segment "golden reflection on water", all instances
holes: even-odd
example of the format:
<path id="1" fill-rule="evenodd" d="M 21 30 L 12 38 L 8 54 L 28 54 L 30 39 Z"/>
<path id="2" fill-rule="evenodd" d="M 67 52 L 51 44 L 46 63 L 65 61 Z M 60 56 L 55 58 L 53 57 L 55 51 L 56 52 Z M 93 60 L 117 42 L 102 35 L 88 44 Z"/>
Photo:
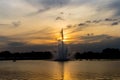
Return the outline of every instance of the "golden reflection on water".
<path id="1" fill-rule="evenodd" d="M 65 71 L 64 76 L 64 80 L 72 80 L 70 76 L 71 76 L 69 72 L 70 71 Z"/>
<path id="2" fill-rule="evenodd" d="M 69 70 L 65 69 L 68 68 L 66 66 L 66 62 L 61 62 L 59 63 L 60 67 L 60 76 L 58 77 L 61 77 L 60 80 L 72 80 L 70 76 L 71 76 Z"/>
<path id="3" fill-rule="evenodd" d="M 0 62 L 0 80 L 120 80 L 120 61 L 88 61 L 73 61 L 63 63 L 59 62 L 45 61 L 20 61 L 14 62 L 6 61 L 4 62 Z"/>

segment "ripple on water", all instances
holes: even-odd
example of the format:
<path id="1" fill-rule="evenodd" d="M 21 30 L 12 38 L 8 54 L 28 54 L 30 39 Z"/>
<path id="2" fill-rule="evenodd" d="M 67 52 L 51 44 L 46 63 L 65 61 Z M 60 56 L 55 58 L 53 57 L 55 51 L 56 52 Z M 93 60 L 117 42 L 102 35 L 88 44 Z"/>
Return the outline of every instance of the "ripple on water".
<path id="1" fill-rule="evenodd" d="M 40 61 L 36 62 L 36 61 L 29 62 L 23 61 L 25 62 L 18 62 L 14 63 L 6 62 L 1 63 L 0 70 L 0 80 L 63 80 L 61 76 L 61 68 L 59 63 L 48 62 Z M 120 80 L 120 69 L 119 71 L 120 66 L 120 62 L 109 62 L 109 65 L 108 62 L 96 62 L 92 61 L 92 62 L 72 62 L 65 63 L 64 78 L 64 80 Z M 98 65 L 101 64 L 103 65 Z M 108 67 L 110 66 L 111 68 Z"/>

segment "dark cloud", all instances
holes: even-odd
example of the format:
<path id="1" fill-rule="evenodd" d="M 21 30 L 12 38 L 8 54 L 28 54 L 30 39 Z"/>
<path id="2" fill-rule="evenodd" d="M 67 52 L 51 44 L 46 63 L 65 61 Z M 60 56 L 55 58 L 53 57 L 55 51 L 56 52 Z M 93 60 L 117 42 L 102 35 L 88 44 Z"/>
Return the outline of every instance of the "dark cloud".
<path id="1" fill-rule="evenodd" d="M 94 20 L 91 22 L 95 23 L 99 23 L 103 20 Z"/>
<path id="2" fill-rule="evenodd" d="M 88 24 L 93 24 L 91 23 L 97 24 L 103 21 L 100 19 L 98 20 L 88 20 L 83 23 Z"/>
<path id="3" fill-rule="evenodd" d="M 37 38 L 38 37 L 38 38 L 44 38 L 45 39 L 45 38 L 49 38 L 48 36 L 50 36 L 51 34 L 54 34 L 58 32 L 54 32 L 52 31 L 53 29 L 51 27 L 47 27 L 39 30 L 32 30 L 27 32 L 22 32 L 23 33 L 15 34 L 15 35 L 11 35 L 11 37 L 22 37 L 27 39 L 27 38 L 30 38 L 30 36 Z M 37 36 L 37 37 L 36 36 L 37 34 L 40 34 L 41 36 L 39 36 L 39 37 Z M 36 34 L 36 35 L 35 35 Z M 34 36 L 33 35 L 34 35 Z M 44 37 L 43 37 L 44 36 Z"/>
<path id="4" fill-rule="evenodd" d="M 101 12 L 105 12 L 106 13 L 110 11 L 113 11 L 113 15 L 110 16 L 112 17 L 116 17 L 120 16 L 120 0 L 108 0 L 110 1 L 104 0 L 92 0 L 89 2 L 88 0 L 86 1 L 87 0 L 82 1 L 84 0 L 79 0 L 78 3 L 79 5 L 81 1 L 82 3 L 80 4 L 85 4 L 83 5 L 87 4 L 94 8 L 96 8 L 96 11 Z M 101 15 L 100 13 L 99 15 Z M 102 15 L 104 15 L 103 13 Z"/>
<path id="5" fill-rule="evenodd" d="M 114 25 L 112 26 L 117 25 L 120 23 L 116 22 L 114 22 L 110 25 Z"/>
<path id="6" fill-rule="evenodd" d="M 82 23 L 78 24 L 78 26 L 85 26 L 87 24 L 85 23 Z"/>
<path id="7" fill-rule="evenodd" d="M 95 34 L 93 33 L 88 33 L 87 36 L 93 36 Z"/>
<path id="8" fill-rule="evenodd" d="M 34 45 L 30 44 L 32 45 L 25 43 L 27 42 L 23 42 L 22 39 L 23 38 L 13 38 L 5 36 L 0 36 L 0 51 L 7 50 L 14 52 L 14 51 L 18 51 L 22 52 L 27 51 L 37 51 L 44 50 L 42 51 L 48 50 L 52 50 L 55 48 L 52 48 L 54 44 L 50 44 L 50 46 L 46 45 Z M 46 37 L 35 37 L 31 39 L 40 39 L 41 41 L 42 38 L 46 40 L 47 39 L 48 41 L 48 38 Z M 49 40 L 51 40 L 50 37 Z"/>
<path id="9" fill-rule="evenodd" d="M 91 23 L 91 21 L 89 20 L 87 21 L 85 22 L 87 23 Z"/>
<path id="10" fill-rule="evenodd" d="M 107 23 L 108 22 L 112 22 L 119 21 L 119 19 L 117 18 L 106 18 L 104 19 L 93 20 L 89 20 L 84 23 L 88 23 L 87 24 L 93 23 L 97 24 L 103 22 L 101 23 L 105 22 Z"/>
<path id="11" fill-rule="evenodd" d="M 96 0 L 91 0 L 90 2 L 87 0 L 25 0 L 34 7 L 35 7 L 39 10 L 37 11 L 32 13 L 33 15 L 41 13 L 54 8 L 55 9 L 56 8 L 65 7 L 63 6 L 68 6 L 69 4 L 73 6 L 77 6 L 84 5 L 89 6 L 95 8 L 96 8 L 97 11 L 105 11 L 103 12 L 107 11 L 111 11 L 111 10 L 115 11 L 115 15 L 114 13 L 115 16 L 120 16 L 120 1 L 118 0 L 110 1 L 106 2 L 105 0 L 105 2 L 101 0 L 95 1 Z"/>
<path id="12" fill-rule="evenodd" d="M 120 42 L 119 44 L 120 38 L 113 37 L 108 35 L 90 35 L 92 36 L 85 35 L 87 36 L 82 36 L 82 39 L 86 41 L 88 41 L 84 43 L 72 44 L 67 45 L 70 47 L 71 52 L 72 54 L 72 50 L 74 52 L 81 51 L 79 52 L 88 51 L 100 51 L 105 48 L 120 48 Z M 32 45 L 21 42 L 11 41 L 4 47 L 0 48 L 0 50 L 8 50 L 14 52 L 23 52 L 38 51 L 57 51 L 57 46 L 53 44 L 45 45 Z M 98 42 L 89 43 L 87 42 L 89 41 L 93 41 L 96 40 L 102 40 Z M 10 38 L 4 37 L 0 37 L 3 42 L 3 40 L 7 40 Z M 79 40 L 74 41 L 76 42 Z"/>
<path id="13" fill-rule="evenodd" d="M 11 23 L 5 23 L 7 24 L 3 23 L 5 24 L 2 23 L 1 22 L 0 27 L 19 27 L 21 25 L 21 21 L 15 21 Z"/>
<path id="14" fill-rule="evenodd" d="M 73 27 L 73 25 L 67 25 L 66 29 L 67 28 L 68 29 Z"/>
<path id="15" fill-rule="evenodd" d="M 64 6 L 70 2 L 70 0 L 41 0 L 41 3 L 43 6 L 48 7 L 53 7 L 51 8 L 56 7 L 60 7 Z M 39 0 L 39 1 L 40 1 L 40 0 Z"/>
<path id="16" fill-rule="evenodd" d="M 106 48 L 120 48 L 120 42 L 119 44 L 120 38 L 111 37 L 113 38 L 111 39 L 106 39 L 99 42 L 90 43 L 86 43 L 72 44 L 70 45 L 71 49 L 71 51 L 76 51 L 77 53 L 77 51 L 81 52 L 88 51 L 95 51 L 93 52 L 98 51 L 99 51 L 99 52 Z"/>
<path id="17" fill-rule="evenodd" d="M 73 28 L 72 32 L 77 32 L 81 31 L 87 27 L 88 27 L 88 24 L 84 23 L 80 23 L 78 24 L 72 25 L 74 26 L 70 28 Z"/>
<path id="18" fill-rule="evenodd" d="M 105 20 L 100 19 L 96 20 L 98 19 L 94 20 L 89 20 L 84 23 L 91 24 L 92 23 L 97 24 L 104 21 Z"/>
<path id="19" fill-rule="evenodd" d="M 8 46 L 14 47 L 18 47 L 22 46 L 22 47 L 26 44 L 22 42 L 11 42 L 7 44 L 9 45 Z"/>
<path id="20" fill-rule="evenodd" d="M 39 37 L 27 37 L 23 39 L 32 39 L 45 40 L 53 40 L 56 39 L 50 36 L 43 36 L 45 37 L 41 36 Z"/>
<path id="21" fill-rule="evenodd" d="M 104 24 L 109 25 L 115 26 L 113 25 L 118 25 L 120 20 L 119 18 L 106 18 L 104 19 L 92 20 L 85 21 L 83 25 L 81 22 L 81 26 L 87 24 L 87 25 L 96 24 L 100 24 L 103 25 L 101 24 L 106 25 Z"/>
<path id="22" fill-rule="evenodd" d="M 2 46 L 8 46 L 6 45 L 14 39 L 9 38 L 11 37 L 4 36 L 0 36 L 0 48 L 4 47 Z"/>
<path id="23" fill-rule="evenodd" d="M 20 45 L 17 44 L 16 46 L 16 43 L 13 45 L 6 46 L 0 50 L 4 51 L 7 50 L 13 52 L 25 52 L 38 51 L 57 51 L 57 46 L 53 45 L 54 44 L 46 45 L 32 45 L 21 43 L 19 43 Z"/>
<path id="24" fill-rule="evenodd" d="M 57 8 L 65 6 L 71 1 L 69 0 L 26 0 L 29 4 L 30 2 L 30 4 L 38 9 L 38 11 L 28 14 L 30 16 L 38 14 L 49 10 L 55 8 Z"/>
<path id="25" fill-rule="evenodd" d="M 105 21 L 113 21 L 113 19 L 106 18 Z"/>
<path id="26" fill-rule="evenodd" d="M 0 42 L 4 42 L 9 40 L 10 38 L 4 36 L 0 36 Z"/>
<path id="27" fill-rule="evenodd" d="M 12 25 L 15 27 L 19 27 L 21 25 L 21 21 L 15 21 L 17 22 L 12 22 Z"/>
<path id="28" fill-rule="evenodd" d="M 21 42 L 23 41 L 19 42 L 16 42 L 16 40 L 19 41 L 17 40 L 21 41 L 19 40 L 21 39 L 12 37 L 6 36 L 0 36 L 0 43 L 6 44 L 3 46 L 12 46 L 10 47 L 17 46 L 22 46 L 26 43 Z"/>
<path id="29" fill-rule="evenodd" d="M 89 43 L 98 41 L 102 41 L 112 38 L 111 36 L 103 34 L 101 35 L 93 35 L 93 33 L 90 34 L 85 36 L 82 36 L 80 37 L 84 42 Z"/>
<path id="30" fill-rule="evenodd" d="M 100 24 L 101 25 L 105 25 L 112 26 L 119 25 L 119 18 L 107 18 L 103 19 L 91 20 L 88 20 L 82 23 L 77 24 L 73 24 L 67 25 L 65 29 L 68 30 L 66 29 L 70 29 L 72 30 L 68 31 L 68 34 L 82 31 L 86 28 L 88 27 L 93 27 L 94 24 L 95 25 Z M 89 34 L 87 35 L 91 35 L 93 33 Z M 93 34 L 93 35 L 94 35 L 95 34 Z M 99 37 L 100 37 L 100 36 L 99 35 Z M 92 26 L 91 26 L 91 25 L 92 25 Z"/>
<path id="31" fill-rule="evenodd" d="M 39 9 L 38 11 L 30 13 L 31 14 L 27 14 L 27 16 L 32 16 L 36 15 L 40 13 L 46 12 L 47 11 L 51 9 L 49 8 L 45 8 L 43 9 Z"/>
<path id="32" fill-rule="evenodd" d="M 61 17 L 56 17 L 56 20 L 65 20 Z"/>
<path id="33" fill-rule="evenodd" d="M 72 24 L 68 25 L 63 29 L 68 31 L 67 32 L 66 34 L 67 34 L 75 33 L 83 30 L 79 29 L 79 31 L 77 27 L 79 25 L 70 25 Z"/>
<path id="34" fill-rule="evenodd" d="M 86 27 L 88 27 L 88 24 L 85 23 L 74 24 L 74 25 L 72 25 L 71 24 L 66 26 L 66 28 L 63 29 L 68 30 L 68 33 L 67 34 L 70 34 L 70 33 L 76 33 L 76 32 L 79 32 L 86 28 Z M 69 29 L 69 30 L 68 29 Z"/>
<path id="35" fill-rule="evenodd" d="M 109 6 L 109 8 L 115 10 L 116 11 L 114 16 L 116 17 L 120 16 L 120 0 L 114 0 Z"/>
<path id="36" fill-rule="evenodd" d="M 64 12 L 60 12 L 60 14 L 64 14 Z"/>
<path id="37" fill-rule="evenodd" d="M 106 18 L 105 21 L 117 21 L 118 19 Z"/>
<path id="38" fill-rule="evenodd" d="M 88 25 L 84 23 L 80 23 L 80 24 L 69 25 L 64 29 L 71 29 L 67 32 L 70 32 L 67 34 L 79 32 L 81 31 L 88 26 Z"/>

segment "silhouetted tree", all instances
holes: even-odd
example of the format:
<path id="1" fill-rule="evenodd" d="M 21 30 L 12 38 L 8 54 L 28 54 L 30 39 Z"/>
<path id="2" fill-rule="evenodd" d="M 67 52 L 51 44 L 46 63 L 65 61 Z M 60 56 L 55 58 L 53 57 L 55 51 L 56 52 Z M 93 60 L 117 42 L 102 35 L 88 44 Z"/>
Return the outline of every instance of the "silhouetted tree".
<path id="1" fill-rule="evenodd" d="M 81 58 L 81 54 L 78 52 L 74 55 L 75 59 L 80 59 Z"/>
<path id="2" fill-rule="evenodd" d="M 120 59 L 120 50 L 119 49 L 111 48 L 108 48 L 104 49 L 101 53 L 97 52 L 93 52 L 91 51 L 85 52 L 80 54 L 79 52 L 75 53 L 75 59 Z"/>
<path id="3" fill-rule="evenodd" d="M 4 51 L 0 53 L 0 59 L 3 60 L 40 60 L 44 59 L 42 60 L 47 59 L 51 59 L 53 57 L 52 53 L 48 51 L 49 52 L 32 52 L 20 53 L 16 52 L 18 53 L 11 53 L 8 51 Z"/>

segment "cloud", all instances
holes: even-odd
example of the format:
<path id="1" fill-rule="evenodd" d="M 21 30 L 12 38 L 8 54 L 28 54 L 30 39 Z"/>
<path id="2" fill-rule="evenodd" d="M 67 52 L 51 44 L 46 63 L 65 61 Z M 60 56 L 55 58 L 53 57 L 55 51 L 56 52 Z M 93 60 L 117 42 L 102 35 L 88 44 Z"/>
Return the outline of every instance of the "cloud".
<path id="1" fill-rule="evenodd" d="M 0 26 L 8 26 L 10 24 L 0 24 Z"/>
<path id="2" fill-rule="evenodd" d="M 80 24 L 81 26 L 88 25 L 89 28 L 89 25 L 94 24 L 106 25 L 110 25 L 115 26 L 113 25 L 118 25 L 120 20 L 119 18 L 106 18 L 104 19 L 100 19 L 96 20 L 92 19 L 94 20 L 88 20 L 83 23 Z"/>
<path id="3" fill-rule="evenodd" d="M 47 11 L 51 9 L 49 8 L 45 8 L 43 9 L 39 9 L 38 11 L 30 13 L 31 14 L 27 14 L 27 16 L 32 16 L 36 15 L 40 13 L 46 12 Z"/>
<path id="4" fill-rule="evenodd" d="M 102 23 L 106 22 L 104 23 L 111 22 L 119 21 L 119 19 L 117 18 L 107 18 L 103 19 L 93 20 L 89 20 L 85 22 L 89 24 L 92 23 L 93 23 L 97 24 L 102 22 Z"/>
<path id="5" fill-rule="evenodd" d="M 1 22 L 0 27 L 19 27 L 21 25 L 21 21 L 13 21 L 15 22 L 7 23 L 2 23 Z"/>
<path id="6" fill-rule="evenodd" d="M 97 17 L 101 16 L 102 13 L 102 17 L 105 15 L 111 17 L 116 17 L 120 16 L 120 0 L 89 0 L 91 1 L 87 0 L 74 0 L 72 1 L 73 3 L 71 4 L 77 5 L 81 5 L 79 6 L 83 5 L 88 6 L 96 10 L 98 12 L 94 15 Z"/>
<path id="7" fill-rule="evenodd" d="M 89 20 L 87 21 L 85 22 L 87 23 L 93 23 Z"/>
<path id="8" fill-rule="evenodd" d="M 70 45 L 71 49 L 70 47 L 71 51 L 73 51 L 77 52 L 77 51 L 81 52 L 88 51 L 92 51 L 97 52 L 95 51 L 99 52 L 106 48 L 119 48 L 120 50 L 120 42 L 119 44 L 120 38 L 118 37 L 119 38 L 113 37 L 110 39 L 106 39 L 99 42 L 90 43 L 86 43 L 72 44 Z"/>
<path id="9" fill-rule="evenodd" d="M 114 26 L 120 24 L 118 22 L 114 22 L 110 25 Z"/>
<path id="10" fill-rule="evenodd" d="M 75 24 L 71 24 L 67 25 L 64 29 L 66 30 L 70 29 L 69 30 L 67 34 L 78 32 L 82 31 L 86 28 L 91 27 L 95 27 L 99 25 L 102 26 L 106 26 L 111 27 L 112 26 L 119 25 L 120 19 L 118 18 L 104 18 L 102 19 L 93 19 L 87 20 L 81 23 Z"/>
<path id="11" fill-rule="evenodd" d="M 17 41 L 21 39 L 17 38 L 6 36 L 0 36 L 0 43 L 6 44 L 4 45 L 7 46 L 7 45 L 11 46 L 9 45 L 14 46 L 19 46 L 25 44 L 23 42 L 19 42 Z"/>
<path id="12" fill-rule="evenodd" d="M 1 20 L 5 20 L 8 19 L 6 20 L 11 19 L 9 20 L 17 19 L 21 17 L 24 17 L 22 16 L 34 10 L 28 3 L 27 4 L 25 0 L 8 0 L 10 1 L 6 0 L 0 0 L 0 18 Z"/>
<path id="13" fill-rule="evenodd" d="M 81 36 L 80 39 L 84 41 L 83 42 L 87 43 L 96 42 L 105 41 L 103 40 L 111 39 L 113 37 L 108 35 L 103 34 L 101 35 L 91 35 Z"/>
<path id="14" fill-rule="evenodd" d="M 97 24 L 103 21 L 101 20 L 90 20 L 92 21 L 89 20 L 87 21 L 86 21 L 82 23 L 71 25 L 71 24 L 66 26 L 65 30 L 66 29 L 72 29 L 72 32 L 76 32 L 81 31 L 86 28 L 90 26 L 90 25 L 94 23 Z"/>
<path id="15" fill-rule="evenodd" d="M 93 33 L 88 33 L 87 36 L 93 36 L 95 34 Z"/>
<path id="16" fill-rule="evenodd" d="M 25 0 L 34 7 L 38 9 L 38 11 L 34 12 L 29 14 L 30 16 L 40 14 L 38 13 L 42 13 L 51 9 L 55 8 L 59 8 L 67 5 L 70 1 L 71 0 Z"/>
<path id="17" fill-rule="evenodd" d="M 15 27 L 19 27 L 21 25 L 21 21 L 15 21 L 17 22 L 12 22 L 12 25 Z"/>
<path id="18" fill-rule="evenodd" d="M 115 12 L 114 16 L 120 16 L 120 0 L 114 0 L 109 6 L 109 8 L 115 10 Z"/>
<path id="19" fill-rule="evenodd" d="M 78 24 L 78 26 L 85 26 L 87 24 L 85 23 L 82 23 Z"/>
<path id="20" fill-rule="evenodd" d="M 8 27 L 6 28 L 11 27 L 14 25 L 5 23 L 0 23 L 0 28 L 3 28 Z"/>
<path id="21" fill-rule="evenodd" d="M 4 36 L 0 36 L 0 42 L 4 42 L 9 41 L 10 38 Z"/>
<path id="22" fill-rule="evenodd" d="M 42 28 L 39 30 L 40 29 L 36 30 L 32 30 L 27 32 L 18 33 L 20 34 L 11 35 L 11 37 L 15 37 L 19 38 L 17 37 L 22 38 L 20 37 L 25 38 L 27 39 L 28 38 L 41 38 L 46 39 L 44 38 L 48 39 L 50 36 L 51 35 L 56 33 L 58 32 L 53 32 L 53 28 L 49 27 L 44 27 L 46 28 Z M 42 35 L 38 37 L 37 35 L 39 34 Z M 32 36 L 33 37 L 31 37 L 31 36 Z M 48 36 L 49 36 L 49 37 L 48 38 Z"/>
<path id="23" fill-rule="evenodd" d="M 56 20 L 65 20 L 61 17 L 56 17 Z"/>
<path id="24" fill-rule="evenodd" d="M 8 46 L 13 47 L 18 47 L 22 46 L 22 47 L 26 44 L 22 42 L 10 42 L 9 41 Z"/>
<path id="25" fill-rule="evenodd" d="M 49 45 L 33 45 L 27 44 L 20 42 L 15 43 L 17 42 L 13 43 L 15 42 L 11 42 L 10 44 L 4 47 L 0 48 L 0 51 L 6 51 L 7 50 L 13 52 L 25 52 L 38 51 L 57 51 L 57 50 L 56 46 L 51 44 Z"/>
<path id="26" fill-rule="evenodd" d="M 44 7 L 52 7 L 50 8 L 56 7 L 60 7 L 64 6 L 70 2 L 70 0 L 41 0 L 41 3 Z M 39 1 L 40 1 L 40 0 L 39 0 Z"/>
<path id="27" fill-rule="evenodd" d="M 49 49 L 50 50 L 52 46 L 52 43 L 51 46 L 49 48 L 47 48 L 48 46 L 47 45 L 34 45 L 34 44 L 29 44 L 22 40 L 22 38 L 12 38 L 12 37 L 7 37 L 7 36 L 0 36 L 0 52 L 1 50 L 9 50 L 9 51 L 21 51 L 22 53 L 23 51 L 33 51 L 33 50 L 35 51 L 38 50 L 39 51 L 39 50 L 48 50 Z M 43 37 L 41 38 L 41 37 L 35 37 L 34 39 L 40 39 L 41 40 Z M 48 38 L 47 37 L 44 37 L 44 39 L 47 39 L 48 40 Z M 52 48 L 52 49 L 54 49 Z M 24 38 L 23 38 L 24 39 Z M 32 38 L 33 39 L 33 38 Z M 50 48 L 50 49 L 49 49 Z"/>
<path id="28" fill-rule="evenodd" d="M 44 28 L 44 29 L 31 33 L 32 32 L 25 34 L 24 33 L 19 35 L 13 36 L 0 36 L 0 51 L 8 50 L 14 52 L 16 51 L 21 52 L 36 51 L 42 51 L 53 50 L 56 48 L 54 47 L 53 49 L 53 46 L 54 44 L 47 45 L 41 42 L 43 44 L 39 45 L 41 44 L 34 45 L 36 44 L 32 44 L 28 42 L 24 41 L 25 40 L 30 40 L 28 41 L 32 40 L 30 39 L 35 40 L 33 39 L 43 41 L 47 40 L 51 40 L 49 41 L 53 40 L 53 37 L 46 35 L 42 36 L 42 35 L 38 37 L 39 36 L 29 36 L 27 35 L 32 34 L 36 33 L 34 34 L 38 33 L 42 33 L 40 32 L 44 30 L 46 32 L 47 29 Z M 21 35 L 23 36 L 20 36 Z"/>
<path id="29" fill-rule="evenodd" d="M 87 25 L 83 23 L 79 23 L 81 24 L 77 24 L 71 25 L 71 24 L 66 26 L 66 27 L 63 29 L 68 31 L 67 32 L 66 34 L 69 34 L 79 32 L 83 30 L 83 29 L 87 27 Z"/>
<path id="30" fill-rule="evenodd" d="M 120 42 L 119 44 L 120 38 L 113 37 L 108 35 L 102 34 L 104 35 L 89 35 L 91 36 L 86 35 L 79 38 L 85 41 L 84 43 L 72 44 L 67 45 L 70 47 L 71 51 L 72 53 L 72 51 L 74 52 L 81 51 L 79 52 L 88 51 L 100 51 L 105 48 L 120 48 Z M 38 51 L 53 51 L 53 50 L 57 51 L 57 46 L 53 45 L 54 44 L 46 45 L 36 45 L 30 44 L 32 45 L 23 42 L 17 41 L 13 41 L 8 37 L 1 36 L 0 38 L 0 42 L 4 43 L 2 42 L 4 41 L 8 43 L 4 45 L 6 46 L 2 46 L 2 48 L 0 48 L 1 51 L 6 50 L 8 50 L 14 52 L 23 52 Z M 95 42 L 96 40 L 100 40 L 99 42 Z M 76 42 L 78 41 L 77 39 Z"/>
<path id="31" fill-rule="evenodd" d="M 4 45 L 5 46 L 10 42 L 11 42 L 12 39 L 10 37 L 4 36 L 0 36 L 0 47 L 1 49 Z"/>
<path id="32" fill-rule="evenodd" d="M 73 25 L 67 25 L 65 29 L 68 29 L 73 28 Z"/>
<path id="33" fill-rule="evenodd" d="M 105 21 L 117 21 L 118 19 L 106 18 Z"/>
<path id="34" fill-rule="evenodd" d="M 93 23 L 99 23 L 103 20 L 93 20 Z"/>
<path id="35" fill-rule="evenodd" d="M 17 40 L 14 38 L 13 38 L 6 36 L 0 36 L 0 51 L 5 50 L 7 50 L 8 46 L 10 48 L 21 47 L 21 48 L 25 46 L 27 44 L 21 41 L 17 41 L 18 39 Z M 13 50 L 14 52 L 14 49 Z M 10 51 L 11 51 L 11 50 L 10 49 Z"/>

